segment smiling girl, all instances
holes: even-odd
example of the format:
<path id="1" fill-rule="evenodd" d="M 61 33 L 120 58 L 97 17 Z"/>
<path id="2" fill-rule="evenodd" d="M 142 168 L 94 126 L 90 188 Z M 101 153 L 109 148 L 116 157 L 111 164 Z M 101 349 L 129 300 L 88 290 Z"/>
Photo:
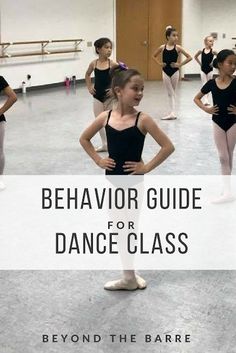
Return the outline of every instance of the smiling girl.
<path id="1" fill-rule="evenodd" d="M 148 114 L 136 110 L 143 96 L 144 82 L 139 72 L 134 69 L 127 69 L 122 65 L 111 70 L 112 82 L 112 91 L 117 100 L 117 105 L 115 109 L 101 113 L 95 120 L 82 134 L 80 138 L 80 143 L 88 154 L 99 167 L 105 170 L 106 174 L 112 175 L 145 174 L 151 171 L 165 161 L 174 150 L 174 146 L 165 134 Z M 146 287 L 146 282 L 132 270 L 124 270 L 122 279 L 107 282 L 104 288 L 110 290 L 129 290 L 142 289 Z M 107 136 L 108 150 L 109 156 L 105 158 L 100 157 L 92 145 L 91 140 L 96 133 L 105 127 L 106 134 Z M 153 158 L 145 164 L 142 159 L 142 154 L 145 138 L 148 132 L 161 148 Z"/>

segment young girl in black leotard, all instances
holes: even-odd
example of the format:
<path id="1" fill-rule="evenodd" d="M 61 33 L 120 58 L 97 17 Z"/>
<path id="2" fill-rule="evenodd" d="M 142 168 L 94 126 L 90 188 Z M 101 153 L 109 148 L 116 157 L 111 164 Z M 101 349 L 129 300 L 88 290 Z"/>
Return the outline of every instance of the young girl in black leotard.
<path id="1" fill-rule="evenodd" d="M 118 102 L 114 110 L 101 113 L 95 120 L 83 133 L 80 138 L 80 143 L 88 154 L 100 168 L 106 169 L 106 173 L 119 175 L 124 174 L 144 174 L 149 172 L 159 165 L 175 150 L 169 138 L 164 133 L 156 124 L 152 118 L 143 112 L 139 112 L 133 107 L 138 106 L 143 96 L 143 87 L 144 83 L 138 71 L 133 69 L 125 69 L 119 67 L 113 70 L 112 90 Z M 146 284 L 142 278 L 136 275 L 133 270 L 124 271 L 123 279 L 109 282 L 105 285 L 105 289 L 114 290 L 124 289 L 131 290 L 139 288 L 145 288 Z M 105 158 L 100 157 L 92 145 L 91 140 L 96 133 L 103 127 L 106 127 L 109 157 Z M 144 163 L 142 159 L 142 151 L 145 137 L 148 132 L 161 147 L 159 152 L 148 162 Z"/>
<path id="2" fill-rule="evenodd" d="M 169 99 L 170 103 L 170 107 L 171 111 L 168 115 L 162 118 L 162 120 L 172 120 L 177 118 L 175 107 L 176 95 L 176 90 L 179 79 L 179 68 L 187 63 L 193 59 L 181 46 L 177 45 L 178 37 L 178 32 L 171 26 L 166 27 L 166 28 L 166 35 L 167 43 L 161 46 L 154 52 L 153 57 L 157 64 L 162 67 L 162 72 L 163 82 L 168 94 Z M 179 54 L 183 54 L 186 58 L 181 64 L 179 61 Z M 162 56 L 162 60 L 160 61 L 157 59 L 160 53 Z"/>
<path id="3" fill-rule="evenodd" d="M 6 101 L 0 109 L 0 190 L 4 190 L 5 186 L 3 182 L 2 177 L 4 169 L 5 160 L 4 153 L 4 144 L 5 124 L 6 120 L 4 114 L 16 101 L 17 99 L 16 95 L 12 89 L 9 86 L 6 80 L 1 76 L 0 77 L 0 91 L 3 91 L 6 96 L 7 96 L 7 100 Z"/>
<path id="4" fill-rule="evenodd" d="M 220 160 L 222 175 L 229 175 L 232 173 L 233 163 L 233 153 L 236 142 L 236 80 L 233 74 L 236 69 L 236 56 L 232 50 L 225 49 L 219 52 L 216 58 L 213 62 L 213 66 L 219 69 L 219 76 L 215 79 L 208 81 L 194 99 L 195 103 L 204 111 L 212 115 L 214 134 L 215 141 Z M 210 92 L 212 93 L 213 101 L 213 107 L 207 107 L 201 102 L 202 97 Z M 229 198 L 228 191 L 225 189 L 225 193 L 222 197 L 222 200 Z"/>
<path id="5" fill-rule="evenodd" d="M 94 42 L 95 50 L 98 55 L 98 59 L 92 61 L 89 66 L 86 72 L 85 78 L 87 87 L 89 92 L 94 97 L 93 106 L 94 112 L 95 118 L 108 107 L 112 103 L 111 86 L 111 78 L 109 73 L 111 68 L 118 64 L 108 58 L 111 56 L 112 50 L 112 43 L 110 39 L 106 38 L 100 38 Z M 102 152 L 107 151 L 107 145 L 105 133 L 104 128 L 100 132 L 102 143 L 102 145 L 96 149 L 98 152 Z M 91 79 L 91 75 L 94 71 L 95 81 L 93 86 Z"/>
<path id="6" fill-rule="evenodd" d="M 215 55 L 217 55 L 217 52 L 212 49 L 214 44 L 214 38 L 211 36 L 206 36 L 204 40 L 205 48 L 202 50 L 200 50 L 196 53 L 194 57 L 196 61 L 197 61 L 201 68 L 201 77 L 202 85 L 203 85 L 208 81 L 212 79 L 213 75 L 213 60 Z M 203 96 L 203 102 L 205 105 L 209 105 L 208 95 Z M 198 59 L 201 54 L 201 60 Z"/>

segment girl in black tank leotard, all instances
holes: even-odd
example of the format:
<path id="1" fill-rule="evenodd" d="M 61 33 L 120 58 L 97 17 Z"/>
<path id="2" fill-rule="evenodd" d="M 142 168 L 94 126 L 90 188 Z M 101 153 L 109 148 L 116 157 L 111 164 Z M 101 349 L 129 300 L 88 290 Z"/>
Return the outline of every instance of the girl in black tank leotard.
<path id="1" fill-rule="evenodd" d="M 213 52 L 214 38 L 211 36 L 207 36 L 204 40 L 205 47 L 203 50 L 199 50 L 195 55 L 194 57 L 195 59 L 198 63 L 201 68 L 201 79 L 202 85 L 205 85 L 206 83 L 207 82 L 213 78 L 213 62 L 214 56 L 218 54 L 214 50 Z M 209 94 L 206 94 L 203 98 L 203 102 L 206 106 L 209 105 Z M 199 57 L 201 57 L 201 60 L 199 60 Z"/>
<path id="2" fill-rule="evenodd" d="M 201 90 L 196 96 L 194 100 L 197 105 L 206 112 L 212 115 L 214 134 L 215 141 L 220 161 L 222 175 L 229 175 L 232 173 L 233 165 L 233 153 L 236 142 L 236 80 L 233 74 L 236 69 L 236 56 L 232 50 L 225 49 L 219 52 L 216 59 L 214 59 L 213 66 L 219 69 L 219 76 L 215 79 L 210 80 L 203 86 Z M 213 103 L 213 107 L 207 107 L 201 102 L 202 97 L 210 92 L 212 93 Z M 221 200 L 227 200 L 231 199 L 230 193 L 230 189 L 225 189 Z"/>
<path id="3" fill-rule="evenodd" d="M 163 71 L 170 77 L 174 74 L 179 71 L 179 68 L 177 67 L 172 67 L 173 65 L 171 64 L 176 63 L 177 63 L 179 53 L 178 52 L 175 44 L 173 49 L 168 49 L 167 51 L 166 44 L 163 50 L 162 57 L 163 64 L 164 62 L 165 64 L 164 68 L 163 66 Z"/>
<path id="4" fill-rule="evenodd" d="M 94 98 L 98 100 L 102 103 L 104 103 L 108 97 L 107 98 L 107 94 L 109 90 L 111 87 L 110 66 L 110 59 L 108 59 L 108 68 L 106 69 L 102 69 L 102 70 L 97 67 L 98 65 L 98 60 L 96 60 L 95 64 L 94 73 L 95 81 L 94 88 L 95 92 L 93 96 Z"/>
<path id="5" fill-rule="evenodd" d="M 176 30 L 169 25 L 166 29 L 166 34 L 167 44 L 161 46 L 155 51 L 153 55 L 153 59 L 162 67 L 162 76 L 164 85 L 167 91 L 168 96 L 170 105 L 170 113 L 166 116 L 161 118 L 163 120 L 172 120 L 177 118 L 176 109 L 176 90 L 179 79 L 179 68 L 187 63 L 192 59 L 190 55 L 180 46 L 176 44 L 178 40 L 178 34 Z M 187 58 L 181 63 L 178 62 L 179 54 L 181 53 Z M 162 53 L 162 60 L 160 61 L 158 60 L 158 56 Z"/>
<path id="6" fill-rule="evenodd" d="M 5 124 L 6 120 L 4 114 L 16 101 L 17 99 L 16 95 L 7 82 L 4 78 L 4 77 L 0 76 L 0 91 L 4 91 L 2 92 L 7 96 L 7 100 L 4 103 L 0 109 L 0 191 L 4 189 L 5 187 L 2 176 L 3 174 L 5 162 L 4 149 L 4 144 Z"/>
<path id="7" fill-rule="evenodd" d="M 109 59 L 112 51 L 112 43 L 110 39 L 106 38 L 101 38 L 96 40 L 94 44 L 96 52 L 99 56 L 97 60 L 93 60 L 90 64 L 86 72 L 85 78 L 87 87 L 90 94 L 94 97 L 93 103 L 93 107 L 95 118 L 102 112 L 113 107 L 113 98 L 111 92 L 111 78 L 109 74 L 111 67 L 119 65 L 117 63 Z M 106 139 L 105 130 L 101 128 L 100 135 L 103 144 L 96 149 L 98 152 L 102 152 L 107 151 L 107 143 Z M 94 85 L 92 84 L 91 77 L 92 72 L 94 72 Z"/>
<path id="8" fill-rule="evenodd" d="M 112 111 L 109 111 L 106 126 L 105 126 L 107 138 L 109 157 L 116 162 L 115 166 L 113 170 L 106 170 L 106 174 L 115 175 L 122 175 L 129 174 L 129 172 L 124 170 L 123 166 L 126 161 L 140 162 L 142 154 L 144 144 L 145 136 L 138 127 L 138 123 L 141 112 L 138 112 L 133 126 L 126 128 L 120 130 L 113 127 L 109 124 L 110 116 L 111 118 Z"/>
<path id="9" fill-rule="evenodd" d="M 105 169 L 106 173 L 109 174 L 109 178 L 113 178 L 113 175 L 122 175 L 122 180 L 133 180 L 128 174 L 142 175 L 151 171 L 163 162 L 174 150 L 172 143 L 156 124 L 154 120 L 145 113 L 136 111 L 135 106 L 138 106 L 143 96 L 143 88 L 144 82 L 137 70 L 131 69 L 126 69 L 122 66 L 113 69 L 111 73 L 112 77 L 112 90 L 117 100 L 117 105 L 115 109 L 101 113 L 95 120 L 82 134 L 80 138 L 80 143 L 88 154 L 100 168 Z M 117 281 L 113 281 L 109 282 L 105 285 L 105 289 L 113 290 L 124 289 L 131 290 L 140 288 L 145 288 L 146 282 L 132 270 L 125 270 L 123 276 L 123 278 Z M 108 147 L 108 157 L 103 158 L 99 156 L 92 145 L 91 140 L 96 133 L 104 126 L 106 130 Z M 146 164 L 142 159 L 142 154 L 146 133 L 150 134 L 161 148 L 157 154 Z"/>

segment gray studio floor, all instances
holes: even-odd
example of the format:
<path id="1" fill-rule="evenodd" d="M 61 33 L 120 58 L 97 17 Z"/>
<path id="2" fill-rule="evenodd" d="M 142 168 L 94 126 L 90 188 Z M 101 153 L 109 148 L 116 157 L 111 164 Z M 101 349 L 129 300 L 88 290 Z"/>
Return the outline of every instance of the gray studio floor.
<path id="1" fill-rule="evenodd" d="M 118 278 L 120 272 L 104 271 L 0 271 L 0 353 L 126 353 L 138 352 L 179 353 L 236 353 L 235 327 L 236 323 L 236 271 L 146 271 L 142 274 L 149 284 L 145 291 L 125 292 L 108 292 L 103 289 L 103 284 L 108 280 Z M 5 174 L 97 174 L 103 172 L 88 159 L 78 143 L 79 136 L 83 128 L 93 119 L 91 98 L 83 85 L 78 85 L 76 90 L 72 89 L 68 92 L 62 87 L 28 92 L 26 96 L 19 95 L 19 99 L 15 106 L 7 115 L 6 154 L 7 160 Z M 153 172 L 163 174 L 219 174 L 219 165 L 212 135 L 211 118 L 194 106 L 192 100 L 201 85 L 199 81 L 180 82 L 178 97 L 178 111 L 179 119 L 175 121 L 160 121 L 160 117 L 166 114 L 166 96 L 161 83 L 151 82 L 146 83 L 145 94 L 140 109 L 150 114 L 174 142 L 176 150 L 169 160 Z M 71 343 L 61 343 L 42 343 L 42 334 L 54 335 L 66 335 L 99 334 L 103 337 L 101 343 Z M 144 343 L 144 334 L 150 334 L 154 339 L 157 335 L 172 334 L 191 334 L 191 343 Z M 136 343 L 110 343 L 108 338 L 109 334 L 137 334 Z M 144 160 L 151 158 L 158 148 L 151 138 L 147 138 L 144 153 Z M 98 143 L 99 139 L 95 138 L 94 143 Z"/>

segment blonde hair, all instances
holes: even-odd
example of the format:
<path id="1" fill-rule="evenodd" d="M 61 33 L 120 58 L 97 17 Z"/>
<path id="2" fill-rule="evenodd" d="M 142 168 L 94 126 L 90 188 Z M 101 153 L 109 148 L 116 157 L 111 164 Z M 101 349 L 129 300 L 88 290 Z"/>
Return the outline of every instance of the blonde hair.
<path id="1" fill-rule="evenodd" d="M 213 38 L 214 39 L 212 35 L 209 35 L 205 37 L 204 40 L 205 45 L 207 41 L 208 39 L 209 38 Z"/>

